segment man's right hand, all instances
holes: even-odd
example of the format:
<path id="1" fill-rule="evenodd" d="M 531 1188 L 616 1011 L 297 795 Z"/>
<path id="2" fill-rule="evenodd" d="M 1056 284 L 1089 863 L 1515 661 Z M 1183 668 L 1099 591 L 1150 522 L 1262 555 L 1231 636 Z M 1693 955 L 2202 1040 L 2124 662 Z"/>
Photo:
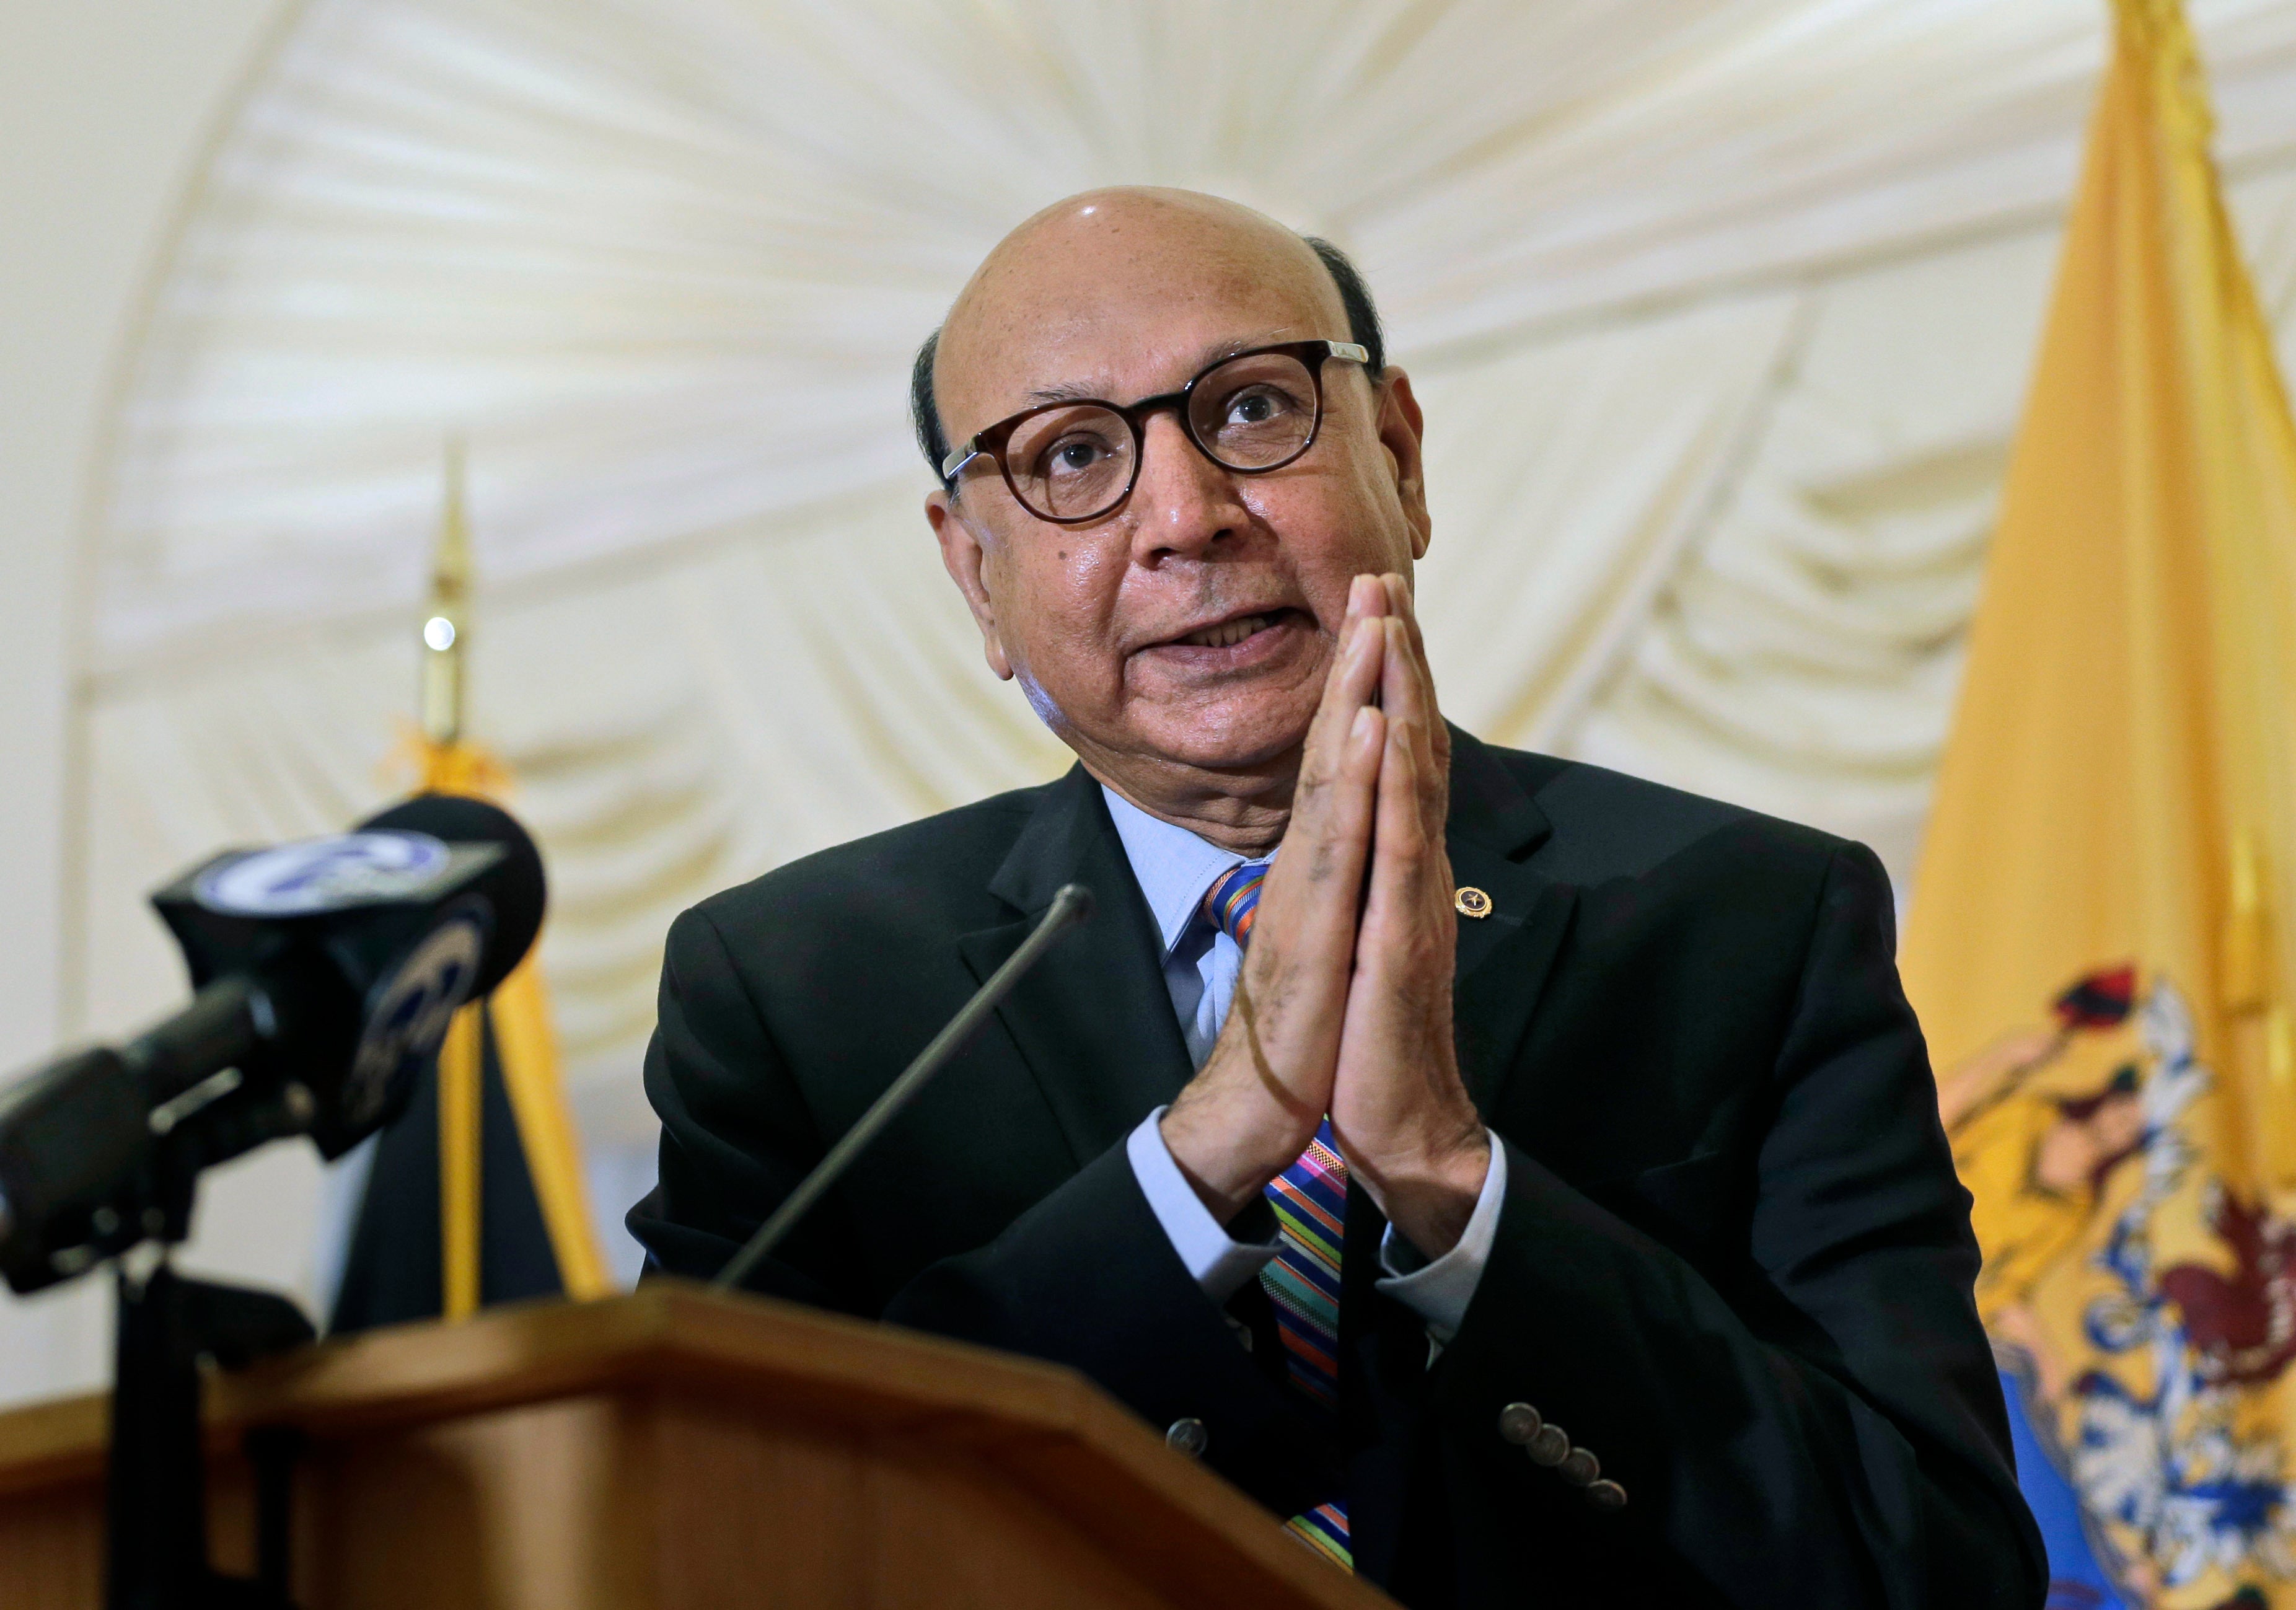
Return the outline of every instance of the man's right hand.
<path id="1" fill-rule="evenodd" d="M 1217 1219 L 1226 1224 L 1302 1152 L 1328 1110 L 1352 970 L 1385 732 L 1383 714 L 1373 702 L 1382 684 L 1387 600 L 1378 578 L 1355 579 L 1336 657 L 1306 743 L 1289 826 L 1263 890 L 1230 1012 L 1209 1058 L 1161 1120 L 1161 1133 L 1176 1162 Z"/>

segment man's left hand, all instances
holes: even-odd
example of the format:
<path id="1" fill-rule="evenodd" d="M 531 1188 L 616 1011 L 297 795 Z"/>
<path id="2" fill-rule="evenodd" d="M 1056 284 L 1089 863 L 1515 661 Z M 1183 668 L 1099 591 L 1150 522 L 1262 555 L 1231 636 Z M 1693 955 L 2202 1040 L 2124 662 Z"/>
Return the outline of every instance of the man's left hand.
<path id="1" fill-rule="evenodd" d="M 1472 1214 L 1489 1165 L 1489 1139 L 1459 1074 L 1451 1025 L 1456 927 L 1454 884 L 1445 844 L 1449 749 L 1406 579 L 1384 577 L 1387 633 L 1380 699 L 1387 719 L 1374 826 L 1369 886 L 1358 932 L 1331 1104 L 1332 1129 L 1351 1171 L 1397 1228 L 1426 1257 L 1439 1257 L 1456 1244 Z"/>

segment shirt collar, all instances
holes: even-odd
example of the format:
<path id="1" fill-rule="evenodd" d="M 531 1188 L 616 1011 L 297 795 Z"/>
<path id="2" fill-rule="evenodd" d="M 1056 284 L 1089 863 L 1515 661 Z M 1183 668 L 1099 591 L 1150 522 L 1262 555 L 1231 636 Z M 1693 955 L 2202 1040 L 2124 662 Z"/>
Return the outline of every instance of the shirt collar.
<path id="1" fill-rule="evenodd" d="M 1186 829 L 1151 816 L 1103 784 L 1102 790 L 1134 873 L 1159 927 L 1168 959 L 1201 910 L 1203 897 L 1215 880 L 1249 858 L 1215 845 Z"/>

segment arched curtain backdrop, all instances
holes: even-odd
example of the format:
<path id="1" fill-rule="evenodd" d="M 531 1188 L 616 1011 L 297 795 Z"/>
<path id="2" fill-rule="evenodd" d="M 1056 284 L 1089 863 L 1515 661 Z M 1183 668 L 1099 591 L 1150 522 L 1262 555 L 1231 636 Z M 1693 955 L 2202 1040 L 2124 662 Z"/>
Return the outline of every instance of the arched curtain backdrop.
<path id="1" fill-rule="evenodd" d="M 84 842 L 77 876 L 78 1020 L 111 1028 L 172 999 L 179 974 L 142 893 L 216 845 L 338 827 L 392 792 L 394 723 L 412 711 L 416 619 L 447 430 L 467 438 L 480 579 L 473 723 L 514 765 L 554 874 L 546 951 L 585 1121 L 595 1139 L 646 1133 L 636 1075 L 667 923 L 703 894 L 823 845 L 1054 772 L 1066 755 L 982 664 L 917 510 L 927 482 L 902 417 L 906 359 L 988 245 L 1037 206 L 1096 182 L 1161 181 L 1224 191 L 1342 242 L 1366 267 L 1427 409 L 1436 538 L 1421 589 L 1447 710 L 1490 738 L 1579 754 L 1868 837 L 1907 875 L 2104 36 L 2098 0 L 1486 0 L 1146 4 L 1136 0 L 316 0 L 298 20 L 216 151 L 162 279 L 120 400 L 83 622 Z M 2284 332 L 2296 325 L 2296 6 L 2198 0 L 2245 240 Z"/>

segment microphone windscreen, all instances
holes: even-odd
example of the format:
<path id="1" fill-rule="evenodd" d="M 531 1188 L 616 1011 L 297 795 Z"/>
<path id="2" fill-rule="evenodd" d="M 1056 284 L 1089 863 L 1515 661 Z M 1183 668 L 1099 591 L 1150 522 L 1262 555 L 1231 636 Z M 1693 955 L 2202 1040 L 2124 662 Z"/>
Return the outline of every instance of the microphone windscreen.
<path id="1" fill-rule="evenodd" d="M 490 993 L 522 959 L 537 937 L 545 909 L 545 879 L 539 853 L 529 835 L 508 813 L 483 801 L 455 795 L 422 793 L 360 824 L 357 831 L 396 830 L 426 834 L 449 843 L 499 844 L 506 853 L 480 878 L 477 887 L 493 908 L 495 930 L 472 994 Z"/>

